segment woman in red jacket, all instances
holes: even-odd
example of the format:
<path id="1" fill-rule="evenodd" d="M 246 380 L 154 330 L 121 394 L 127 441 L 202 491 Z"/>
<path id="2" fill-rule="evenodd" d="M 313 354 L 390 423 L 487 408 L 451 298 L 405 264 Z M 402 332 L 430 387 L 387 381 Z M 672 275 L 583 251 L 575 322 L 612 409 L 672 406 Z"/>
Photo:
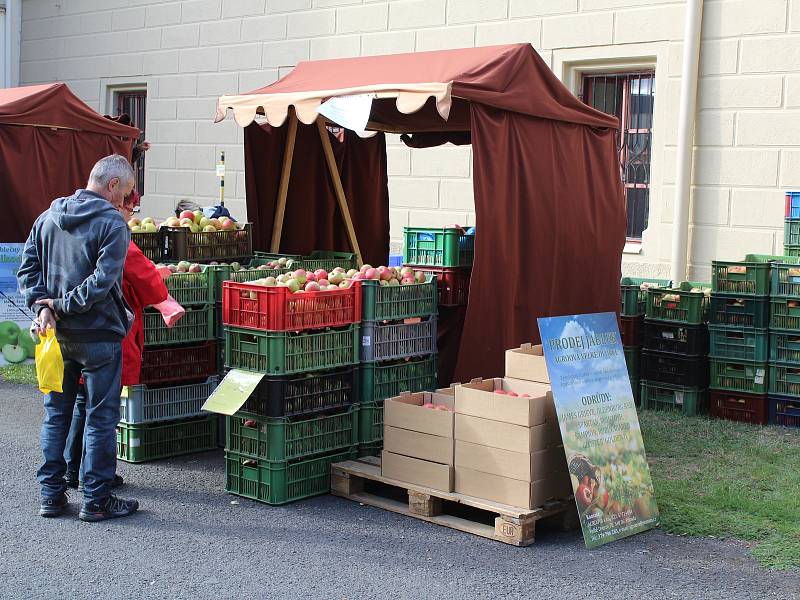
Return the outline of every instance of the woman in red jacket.
<path id="1" fill-rule="evenodd" d="M 152 261 L 145 256 L 135 243 L 131 242 L 129 246 L 123 272 L 122 291 L 125 299 L 134 312 L 134 319 L 130 330 L 122 344 L 122 372 L 121 381 L 122 387 L 139 384 L 144 342 L 143 311 L 145 307 L 159 304 L 167 299 L 168 292 L 162 278 Z M 65 452 L 65 459 L 67 463 L 66 479 L 68 487 L 79 488 L 80 470 L 83 448 L 83 433 L 85 422 L 85 400 L 82 394 L 78 394 L 76 401 L 73 417 Z M 119 210 L 126 222 L 131 218 L 138 202 L 138 194 L 134 193 L 129 200 Z M 119 487 L 123 482 L 122 476 L 116 475 L 111 487 Z"/>

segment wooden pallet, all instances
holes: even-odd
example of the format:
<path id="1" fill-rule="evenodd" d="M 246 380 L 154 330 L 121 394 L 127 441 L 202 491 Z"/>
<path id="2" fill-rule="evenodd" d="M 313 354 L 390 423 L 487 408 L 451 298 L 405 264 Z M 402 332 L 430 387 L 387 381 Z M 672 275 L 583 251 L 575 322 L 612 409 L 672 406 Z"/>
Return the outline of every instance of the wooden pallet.
<path id="1" fill-rule="evenodd" d="M 366 457 L 355 461 L 347 461 L 331 465 L 331 493 L 337 496 L 461 531 L 517 546 L 529 546 L 535 542 L 535 526 L 538 521 L 546 520 L 562 530 L 576 529 L 579 525 L 574 500 L 570 499 L 555 501 L 541 508 L 529 509 L 515 507 L 460 494 L 444 492 L 383 477 L 381 473 L 380 459 L 376 457 Z M 399 499 L 407 493 L 407 502 Z"/>

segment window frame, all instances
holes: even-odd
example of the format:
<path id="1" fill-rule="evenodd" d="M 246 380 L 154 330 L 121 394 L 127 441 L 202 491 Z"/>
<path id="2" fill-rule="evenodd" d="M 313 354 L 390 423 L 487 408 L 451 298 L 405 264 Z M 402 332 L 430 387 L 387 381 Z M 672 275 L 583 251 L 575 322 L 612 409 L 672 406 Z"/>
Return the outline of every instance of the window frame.
<path id="1" fill-rule="evenodd" d="M 146 85 L 131 85 L 115 87 L 110 89 L 111 96 L 110 103 L 113 108 L 110 112 L 115 116 L 126 112 L 130 116 L 133 123 L 140 131 L 140 135 L 135 144 L 143 142 L 146 138 L 147 112 L 147 104 L 148 94 Z M 138 193 L 144 197 L 146 192 L 146 185 L 145 154 L 143 151 L 134 166 L 137 184 L 136 188 Z M 134 98 L 139 97 L 143 99 L 142 108 L 143 118 L 141 119 L 136 115 L 130 114 L 128 110 L 123 110 L 123 103 L 126 98 Z"/>

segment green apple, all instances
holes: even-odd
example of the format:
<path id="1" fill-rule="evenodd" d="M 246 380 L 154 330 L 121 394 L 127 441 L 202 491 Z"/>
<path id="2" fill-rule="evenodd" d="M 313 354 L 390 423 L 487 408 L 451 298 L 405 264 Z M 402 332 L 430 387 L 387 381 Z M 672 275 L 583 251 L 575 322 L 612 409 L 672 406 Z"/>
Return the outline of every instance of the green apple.
<path id="1" fill-rule="evenodd" d="M 27 354 L 25 349 L 18 345 L 7 344 L 2 347 L 0 351 L 7 362 L 14 364 L 23 362 L 25 359 Z"/>
<path id="2" fill-rule="evenodd" d="M 18 341 L 17 345 L 23 348 L 26 352 L 26 357 L 31 359 L 35 358 L 35 347 L 36 343 L 34 341 L 29 335 L 20 335 Z"/>
<path id="3" fill-rule="evenodd" d="M 201 222 L 205 217 L 204 213 L 200 210 L 196 210 L 193 214 L 194 214 L 194 222 L 200 226 Z"/>
<path id="4" fill-rule="evenodd" d="M 148 223 L 152 223 L 155 224 L 155 222 L 153 218 L 151 217 L 147 217 L 143 219 L 142 218 L 141 224 L 143 225 Z"/>
<path id="5" fill-rule="evenodd" d="M 212 225 L 211 220 L 205 217 L 204 217 L 200 219 L 199 223 L 197 223 L 199 227 L 204 228 L 210 225 Z"/>
<path id="6" fill-rule="evenodd" d="M 20 329 L 18 325 L 11 321 L 5 321 L 0 324 L 0 347 L 10 344 L 11 345 L 16 345 L 19 339 Z"/>
<path id="7" fill-rule="evenodd" d="M 150 222 L 148 222 L 143 224 L 142 228 L 145 233 L 154 233 L 158 230 L 154 223 Z"/>

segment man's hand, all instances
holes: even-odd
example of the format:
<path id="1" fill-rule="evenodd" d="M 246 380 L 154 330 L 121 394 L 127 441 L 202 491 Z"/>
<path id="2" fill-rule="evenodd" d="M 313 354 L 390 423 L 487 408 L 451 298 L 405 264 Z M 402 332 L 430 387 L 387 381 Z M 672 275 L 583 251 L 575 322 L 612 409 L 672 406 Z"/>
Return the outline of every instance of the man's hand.
<path id="1" fill-rule="evenodd" d="M 56 326 L 56 318 L 54 313 L 49 307 L 45 307 L 40 311 L 38 321 L 35 322 L 37 325 L 35 329 L 40 336 L 46 336 L 46 329 L 53 329 L 55 332 Z"/>
<path id="2" fill-rule="evenodd" d="M 143 141 L 142 143 L 138 145 L 138 147 L 142 152 L 146 152 L 147 151 L 151 148 L 151 144 L 147 141 Z"/>
<path id="3" fill-rule="evenodd" d="M 50 309 L 50 311 L 54 313 L 55 312 L 54 305 L 54 300 L 52 299 L 43 299 L 35 301 L 36 306 L 37 305 L 41 305 L 45 306 Z"/>

